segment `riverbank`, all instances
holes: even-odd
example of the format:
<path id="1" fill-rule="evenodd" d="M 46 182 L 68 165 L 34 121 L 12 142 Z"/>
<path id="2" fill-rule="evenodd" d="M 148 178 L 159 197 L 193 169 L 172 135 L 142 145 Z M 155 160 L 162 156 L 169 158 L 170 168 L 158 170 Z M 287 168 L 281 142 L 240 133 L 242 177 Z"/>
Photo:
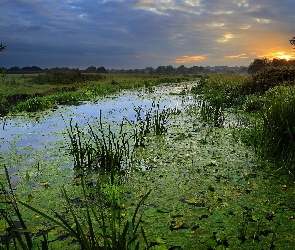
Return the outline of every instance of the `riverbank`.
<path id="1" fill-rule="evenodd" d="M 143 87 L 151 87 L 163 83 L 168 83 L 188 81 L 192 81 L 201 78 L 197 75 L 150 75 L 140 74 L 136 75 L 100 74 L 82 74 L 79 71 L 70 73 L 56 72 L 38 75 L 26 74 L 20 75 L 6 75 L 0 83 L 1 92 L 0 97 L 0 117 L 9 113 L 13 113 L 25 111 L 32 112 L 54 108 L 60 104 L 76 104 L 82 101 L 90 100 L 98 96 L 114 93 L 121 90 Z"/>

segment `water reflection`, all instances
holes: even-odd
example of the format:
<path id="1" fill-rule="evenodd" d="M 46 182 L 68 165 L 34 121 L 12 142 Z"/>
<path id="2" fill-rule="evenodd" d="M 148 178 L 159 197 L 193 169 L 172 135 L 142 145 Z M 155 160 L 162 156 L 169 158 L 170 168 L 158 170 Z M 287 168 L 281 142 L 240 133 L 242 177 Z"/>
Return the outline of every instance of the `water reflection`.
<path id="1" fill-rule="evenodd" d="M 135 114 L 134 107 L 140 106 L 147 109 L 151 108 L 152 104 L 156 97 L 159 101 L 160 109 L 167 108 L 176 108 L 181 109 L 188 102 L 192 101 L 189 96 L 168 95 L 171 92 L 176 92 L 182 90 L 176 87 L 167 87 L 155 88 L 152 94 L 142 90 L 133 92 L 127 91 L 120 93 L 120 95 L 115 95 L 103 98 L 90 102 L 86 102 L 76 106 L 60 106 L 55 110 L 39 112 L 34 115 L 21 115 L 1 118 L 0 123 L 0 152 L 7 153 L 17 149 L 18 154 L 28 153 L 28 151 L 36 151 L 45 148 L 47 143 L 53 142 L 64 138 L 65 130 L 69 125 L 71 119 L 75 122 L 82 126 L 87 124 L 93 117 L 99 117 L 100 111 L 103 119 L 113 122 L 121 122 L 125 117 L 129 120 L 134 120 Z"/>

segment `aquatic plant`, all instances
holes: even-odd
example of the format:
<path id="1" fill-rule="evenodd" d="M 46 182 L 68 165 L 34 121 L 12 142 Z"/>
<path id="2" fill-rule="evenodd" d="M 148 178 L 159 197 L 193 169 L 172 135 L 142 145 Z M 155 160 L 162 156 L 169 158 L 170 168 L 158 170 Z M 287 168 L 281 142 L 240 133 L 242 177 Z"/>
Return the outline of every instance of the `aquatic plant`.
<path id="1" fill-rule="evenodd" d="M 268 144 L 267 150 L 267 154 L 271 156 L 277 157 L 281 157 L 293 159 L 295 158 L 294 154 L 295 146 L 295 120 L 293 115 L 289 115 L 295 113 L 295 96 L 285 93 L 272 100 L 269 104 L 263 111 L 262 115 L 263 123 L 263 133 L 264 143 Z"/>
<path id="2" fill-rule="evenodd" d="M 5 173 L 8 186 L 8 191 L 4 184 L 0 182 L 0 186 L 1 190 L 0 194 L 1 196 L 0 209 L 0 213 L 2 217 L 6 222 L 8 226 L 6 230 L 6 236 L 2 239 L 2 244 L 0 241 L 0 247 L 4 242 L 4 246 L 6 246 L 6 249 L 10 249 L 10 241 L 13 241 L 12 246 L 13 244 L 14 249 L 19 249 L 20 246 L 21 249 L 28 250 L 33 249 L 39 243 L 40 239 L 32 234 L 32 232 L 27 226 L 18 206 L 18 202 L 11 185 L 7 168 L 4 164 Z M 42 249 L 48 249 L 48 242 L 45 234 L 41 233 L 43 241 L 41 240 Z"/>
<path id="3" fill-rule="evenodd" d="M 245 101 L 243 105 L 242 106 L 244 111 L 249 112 L 253 112 L 261 110 L 263 107 L 265 102 L 265 98 L 259 95 L 256 95 L 252 94 L 254 95 L 249 95 L 247 96 Z"/>
<path id="4" fill-rule="evenodd" d="M 204 101 L 201 103 L 200 112 L 200 116 L 203 122 L 204 121 L 206 123 L 211 124 L 215 127 L 222 127 L 225 119 L 224 114 L 224 109 L 222 103 L 218 102 L 213 103 L 213 104 L 206 101 Z"/>
<path id="5" fill-rule="evenodd" d="M 51 242 L 47 239 L 46 233 L 42 232 L 35 234 L 27 227 L 25 223 L 19 208 L 18 203 L 51 222 L 55 225 L 62 228 L 78 241 L 73 244 L 78 244 L 83 249 L 91 250 L 95 249 L 116 250 L 139 249 L 139 242 L 137 239 L 139 235 L 139 228 L 143 212 L 142 212 L 138 219 L 139 209 L 143 204 L 151 192 L 151 190 L 145 194 L 137 204 L 133 214 L 130 220 L 125 220 L 122 215 L 120 206 L 117 206 L 116 194 L 112 191 L 110 210 L 101 210 L 99 213 L 96 208 L 90 202 L 86 193 L 84 178 L 81 178 L 82 188 L 82 192 L 84 196 L 85 204 L 85 213 L 86 225 L 76 212 L 74 207 L 71 203 L 64 186 L 61 191 L 67 205 L 67 208 L 73 221 L 54 211 L 52 215 L 26 203 L 16 199 L 13 192 L 9 179 L 7 168 L 5 167 L 6 176 L 10 191 L 6 190 L 4 184 L 1 183 L 1 189 L 6 198 L 7 206 L 12 205 L 12 214 L 15 213 L 20 223 L 20 228 L 16 227 L 15 221 L 11 216 L 10 209 L 3 209 L 1 206 L 0 213 L 8 224 L 11 234 L 6 236 L 4 246 L 0 242 L 0 247 L 5 247 L 9 250 L 12 245 L 16 249 L 20 248 L 25 250 L 36 249 L 50 249 Z M 141 226 L 141 233 L 145 241 L 147 248 L 148 244 L 144 230 Z M 11 245 L 11 240 L 14 242 Z"/>
<path id="6" fill-rule="evenodd" d="M 127 133 L 123 131 L 124 122 L 121 123 L 119 131 L 116 133 L 112 131 L 110 125 L 104 128 L 101 111 L 100 110 L 100 115 L 96 125 L 88 125 L 87 131 L 83 131 L 81 127 L 79 127 L 77 123 L 74 126 L 71 119 L 68 131 L 68 135 L 70 138 L 70 153 L 74 158 L 74 169 L 81 171 L 85 174 L 90 173 L 93 171 L 98 171 L 108 173 L 112 176 L 120 172 L 123 176 L 132 159 L 133 150 L 130 144 L 130 138 Z"/>

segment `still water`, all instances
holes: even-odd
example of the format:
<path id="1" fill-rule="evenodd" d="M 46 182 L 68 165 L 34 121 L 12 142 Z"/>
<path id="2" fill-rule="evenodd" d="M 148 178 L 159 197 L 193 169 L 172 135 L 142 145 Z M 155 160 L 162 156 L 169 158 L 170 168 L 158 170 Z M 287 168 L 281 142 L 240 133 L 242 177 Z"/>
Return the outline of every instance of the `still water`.
<path id="1" fill-rule="evenodd" d="M 65 133 L 61 133 L 69 126 L 71 120 L 81 126 L 85 125 L 95 118 L 102 114 L 102 119 L 107 121 L 120 123 L 125 118 L 130 121 L 134 120 L 136 114 L 134 110 L 135 107 L 141 107 L 144 109 L 148 109 L 152 107 L 153 102 L 159 103 L 160 109 L 167 108 L 176 108 L 180 110 L 189 103 L 193 102 L 193 98 L 189 96 L 177 95 L 171 95 L 171 93 L 177 94 L 183 91 L 185 84 L 179 85 L 157 87 L 152 90 L 141 89 L 134 91 L 123 91 L 118 94 L 105 97 L 101 97 L 94 101 L 81 103 L 80 105 L 64 106 L 59 106 L 57 109 L 53 110 L 28 114 L 24 114 L 12 116 L 2 117 L 0 121 L 0 153 L 6 153 L 13 152 L 19 154 L 25 154 L 45 148 L 48 143 L 62 139 Z"/>

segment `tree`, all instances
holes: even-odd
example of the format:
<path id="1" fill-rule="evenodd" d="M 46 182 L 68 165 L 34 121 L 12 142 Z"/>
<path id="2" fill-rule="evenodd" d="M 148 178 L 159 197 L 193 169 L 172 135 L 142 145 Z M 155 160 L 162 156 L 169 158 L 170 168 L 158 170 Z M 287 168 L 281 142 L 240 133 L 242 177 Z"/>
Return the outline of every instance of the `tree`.
<path id="1" fill-rule="evenodd" d="M 87 68 L 86 68 L 85 72 L 88 73 L 95 73 L 96 71 L 96 67 L 92 66 L 91 66 Z"/>
<path id="2" fill-rule="evenodd" d="M 271 62 L 266 58 L 262 58 L 264 59 L 255 59 L 249 66 L 247 71 L 249 74 L 253 74 L 261 70 L 267 66 L 270 66 L 271 64 Z"/>
<path id="3" fill-rule="evenodd" d="M 295 37 L 294 37 L 290 40 L 288 41 L 292 44 L 291 45 L 295 46 Z M 294 47 L 293 49 L 295 49 Z"/>
<path id="4" fill-rule="evenodd" d="M 271 65 L 275 67 L 284 66 L 288 66 L 289 62 L 285 59 L 275 58 L 274 57 L 271 63 Z"/>
<path id="5" fill-rule="evenodd" d="M 5 69 L 1 67 L 0 68 L 0 77 L 4 83 L 5 73 Z M 1 44 L 0 47 L 0 52 L 3 52 L 5 49 L 7 47 Z"/>
<path id="6" fill-rule="evenodd" d="M 106 74 L 109 72 L 104 68 L 106 67 L 101 66 L 103 67 L 99 67 L 96 69 L 96 73 L 102 73 Z"/>
<path id="7" fill-rule="evenodd" d="M 7 47 L 1 44 L 0 45 L 0 52 L 3 52 L 5 49 Z"/>

